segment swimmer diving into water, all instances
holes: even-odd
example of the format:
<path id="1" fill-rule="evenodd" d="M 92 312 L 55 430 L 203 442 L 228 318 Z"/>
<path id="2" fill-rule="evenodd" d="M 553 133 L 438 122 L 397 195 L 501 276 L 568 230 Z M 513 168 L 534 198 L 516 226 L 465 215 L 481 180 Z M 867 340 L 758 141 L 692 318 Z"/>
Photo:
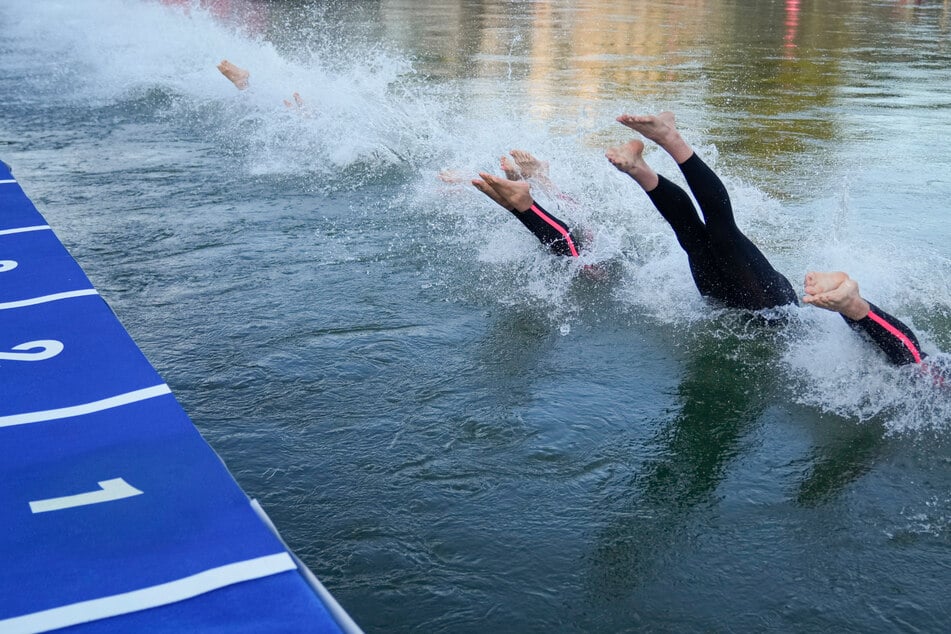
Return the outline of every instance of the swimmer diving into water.
<path id="1" fill-rule="evenodd" d="M 735 222 L 729 196 L 723 184 L 717 176 L 698 156 L 677 131 L 673 112 L 664 112 L 658 115 L 621 115 L 616 120 L 656 143 L 674 159 L 682 171 L 703 215 L 701 219 L 687 193 L 681 188 L 654 171 L 643 159 L 644 144 L 637 139 L 609 149 L 605 157 L 620 171 L 628 175 L 638 183 L 673 230 L 679 243 L 686 253 L 693 278 L 701 295 L 718 300 L 728 307 L 759 310 L 797 303 L 797 296 L 788 279 L 776 271 L 759 249 L 740 231 Z"/>
<path id="2" fill-rule="evenodd" d="M 787 278 L 774 269 L 762 253 L 736 226 L 728 193 L 722 182 L 676 131 L 674 114 L 666 112 L 658 115 L 620 115 L 619 122 L 637 131 L 667 151 L 680 167 L 703 215 L 702 221 L 686 192 L 653 170 L 643 159 L 644 144 L 637 140 L 609 149 L 605 156 L 620 171 L 627 174 L 638 183 L 673 229 L 678 241 L 686 253 L 695 284 L 702 295 L 719 301 L 728 307 L 758 310 L 798 303 L 798 298 Z M 805 279 L 805 303 L 840 313 L 851 327 L 871 339 L 895 365 L 920 363 L 925 357 L 913 332 L 902 322 L 861 297 L 857 284 L 843 272 L 809 272 Z M 567 225 L 541 208 L 531 195 L 531 184 L 523 179 L 532 179 L 552 195 L 561 195 L 548 177 L 547 165 L 526 152 L 514 150 L 510 153 L 515 163 L 503 155 L 500 164 L 506 179 L 484 173 L 471 183 L 495 202 L 512 213 L 556 255 L 578 255 L 578 247 Z M 439 175 L 446 182 L 459 182 L 459 175 L 444 172 Z"/>
<path id="3" fill-rule="evenodd" d="M 240 90 L 246 90 L 249 86 L 249 80 L 250 74 L 248 70 L 239 67 L 224 58 L 217 66 L 218 70 L 236 86 Z"/>
<path id="4" fill-rule="evenodd" d="M 550 195 L 561 195 L 547 174 L 548 164 L 537 159 L 529 153 L 521 150 L 513 150 L 510 154 L 514 162 L 503 156 L 501 160 L 501 167 L 507 178 L 503 178 L 484 172 L 479 173 L 480 178 L 470 181 L 476 188 L 502 207 L 510 212 L 544 244 L 554 255 L 579 257 L 580 245 L 568 225 L 548 212 L 535 201 L 531 194 L 531 185 L 527 179 L 531 179 Z"/>
<path id="5" fill-rule="evenodd" d="M 225 59 L 217 65 L 217 69 L 240 90 L 246 90 L 249 86 L 250 71 L 240 67 Z M 305 105 L 303 100 L 298 92 L 294 92 L 292 96 L 294 101 L 283 100 L 284 105 L 289 108 L 295 107 L 299 110 L 303 110 Z"/>
<path id="6" fill-rule="evenodd" d="M 666 112 L 657 115 L 622 115 L 616 120 L 658 144 L 677 162 L 703 214 L 702 221 L 686 192 L 653 170 L 642 158 L 644 144 L 637 140 L 609 149 L 605 156 L 620 171 L 629 175 L 639 184 L 674 231 L 678 241 L 686 253 L 695 284 L 702 295 L 721 301 L 725 306 L 757 310 L 797 303 L 797 297 L 788 279 L 774 269 L 763 254 L 737 227 L 727 191 L 718 177 L 697 155 L 676 130 L 674 113 Z M 894 364 L 920 363 L 925 356 L 914 333 L 903 323 L 861 297 L 857 284 L 843 272 L 809 272 L 805 279 L 805 303 L 840 313 L 852 328 L 868 336 Z"/>
<path id="7" fill-rule="evenodd" d="M 843 317 L 850 327 L 871 339 L 885 354 L 892 363 L 899 365 L 915 363 L 921 364 L 926 355 L 920 348 L 917 337 L 905 324 L 869 302 L 860 295 L 858 284 L 843 272 L 808 272 L 804 284 L 806 295 L 802 298 L 805 303 L 838 313 Z"/>

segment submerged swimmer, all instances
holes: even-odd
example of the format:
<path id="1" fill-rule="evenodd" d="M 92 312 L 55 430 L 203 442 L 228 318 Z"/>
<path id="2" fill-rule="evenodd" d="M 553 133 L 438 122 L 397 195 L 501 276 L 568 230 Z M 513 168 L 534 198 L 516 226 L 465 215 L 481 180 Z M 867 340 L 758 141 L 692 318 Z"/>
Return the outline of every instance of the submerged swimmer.
<path id="1" fill-rule="evenodd" d="M 250 85 L 249 81 L 250 75 L 249 71 L 234 64 L 226 59 L 224 59 L 217 65 L 217 69 L 240 90 L 246 90 Z M 292 94 L 293 102 L 287 99 L 283 100 L 284 105 L 289 108 L 296 108 L 303 111 L 305 106 L 303 99 L 297 91 Z"/>
<path id="2" fill-rule="evenodd" d="M 701 295 L 718 300 L 728 307 L 759 310 L 797 303 L 797 296 L 788 279 L 776 271 L 759 249 L 741 232 L 735 222 L 729 196 L 723 184 L 717 176 L 698 156 L 676 130 L 674 113 L 666 112 L 657 115 L 621 115 L 616 120 L 656 143 L 676 161 L 700 207 L 703 217 L 702 221 L 688 194 L 681 188 L 654 171 L 643 159 L 644 144 L 637 139 L 609 149 L 605 157 L 620 171 L 630 176 L 644 191 L 673 230 L 679 243 L 687 255 L 692 276 Z"/>
<path id="3" fill-rule="evenodd" d="M 249 80 L 250 74 L 248 70 L 239 67 L 224 58 L 217 66 L 217 69 L 240 90 L 246 90 L 249 86 Z"/>
<path id="4" fill-rule="evenodd" d="M 885 354 L 892 363 L 899 365 L 915 363 L 921 364 L 926 355 L 921 349 L 917 338 L 910 328 L 899 320 L 878 308 L 860 295 L 858 284 L 844 272 L 808 272 L 804 284 L 806 295 L 802 298 L 805 303 L 838 313 L 843 317 L 850 327 L 871 339 Z"/>
<path id="5" fill-rule="evenodd" d="M 530 179 L 551 195 L 562 195 L 548 176 L 548 164 L 521 150 L 510 151 L 511 159 L 504 155 L 501 160 L 501 167 L 507 178 L 503 178 L 484 172 L 479 173 L 480 179 L 472 179 L 471 184 L 499 205 L 513 214 L 527 228 L 555 255 L 579 257 L 580 244 L 568 225 L 548 212 L 537 203 L 532 196 Z"/>

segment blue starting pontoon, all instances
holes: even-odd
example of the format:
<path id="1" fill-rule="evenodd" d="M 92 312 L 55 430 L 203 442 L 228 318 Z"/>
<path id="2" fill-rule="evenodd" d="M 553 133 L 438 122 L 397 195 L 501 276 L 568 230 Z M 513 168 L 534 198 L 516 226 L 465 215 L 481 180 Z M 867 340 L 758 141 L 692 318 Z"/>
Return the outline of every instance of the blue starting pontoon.
<path id="1" fill-rule="evenodd" d="M 0 632 L 40 632 L 70 627 L 77 632 L 193 632 L 356 632 L 360 631 L 309 570 L 287 550 L 260 507 L 247 498 L 96 290 L 16 182 L 7 166 L 0 162 L 0 509 L 4 526 L 0 534 Z"/>

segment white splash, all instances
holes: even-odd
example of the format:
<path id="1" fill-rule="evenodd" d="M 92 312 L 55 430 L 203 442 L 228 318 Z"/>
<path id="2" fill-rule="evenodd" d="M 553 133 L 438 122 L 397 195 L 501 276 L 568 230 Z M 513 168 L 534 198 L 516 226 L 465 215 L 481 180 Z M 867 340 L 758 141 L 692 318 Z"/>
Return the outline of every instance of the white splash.
<path id="1" fill-rule="evenodd" d="M 401 190 L 380 207 L 416 218 L 423 241 L 454 251 L 461 267 L 476 268 L 475 284 L 489 302 L 548 307 L 554 324 L 567 336 L 578 313 L 575 294 L 588 266 L 610 268 L 613 276 L 603 292 L 582 293 L 585 302 L 616 302 L 657 323 L 689 328 L 719 317 L 696 293 L 684 256 L 668 228 L 636 185 L 608 165 L 602 153 L 607 145 L 625 141 L 632 135 L 613 121 L 622 110 L 656 111 L 656 104 L 586 103 L 583 108 L 537 108 L 512 80 L 491 90 L 471 88 L 477 80 L 434 81 L 419 77 L 405 54 L 341 29 L 314 11 L 300 15 L 319 32 L 308 49 L 281 49 L 267 38 L 226 23 L 196 5 L 187 10 L 145 0 L 85 0 L 81 2 L 6 1 L 0 11 L 8 37 L 18 42 L 19 67 L 37 69 L 24 83 L 22 99 L 42 98 L 89 105 L 146 102 L 170 136 L 198 140 L 242 165 L 248 176 L 297 177 L 318 190 L 382 183 Z M 705 117 L 695 104 L 677 109 L 682 130 L 706 162 L 718 170 L 730 191 L 739 224 L 799 290 L 807 270 L 846 270 L 859 281 L 866 296 L 913 327 L 933 357 L 940 350 L 929 328 L 945 329 L 951 305 L 948 259 L 905 244 L 866 238 L 846 180 L 828 199 L 791 209 L 733 174 L 703 130 L 690 125 Z M 908 370 L 892 368 L 835 315 L 807 307 L 794 311 L 781 360 L 798 403 L 862 420 L 884 418 L 895 432 L 945 425 L 951 418 L 945 393 L 921 386 Z M 498 172 L 499 157 L 514 148 L 527 149 L 550 163 L 551 177 L 576 205 L 545 199 L 542 203 L 557 217 L 589 230 L 595 238 L 579 262 L 549 257 L 519 223 L 466 182 L 480 171 Z M 223 57 L 251 70 L 251 89 L 240 93 L 215 68 Z M 651 146 L 644 156 L 660 172 L 681 183 L 676 164 Z M 457 186 L 440 182 L 435 174 L 449 167 L 466 176 Z M 304 112 L 282 105 L 296 91 L 305 99 Z"/>

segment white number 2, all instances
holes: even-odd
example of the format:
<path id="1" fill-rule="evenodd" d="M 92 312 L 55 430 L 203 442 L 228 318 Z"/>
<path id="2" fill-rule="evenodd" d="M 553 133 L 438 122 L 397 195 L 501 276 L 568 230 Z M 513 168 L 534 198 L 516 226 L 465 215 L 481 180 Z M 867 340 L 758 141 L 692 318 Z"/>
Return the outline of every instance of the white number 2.
<path id="1" fill-rule="evenodd" d="M 48 359 L 54 357 L 64 350 L 64 346 L 60 341 L 52 340 L 38 340 L 24 343 L 13 347 L 12 350 L 21 352 L 0 352 L 0 360 L 25 361 L 39 361 Z M 32 350 L 40 347 L 40 350 L 32 351 Z"/>

